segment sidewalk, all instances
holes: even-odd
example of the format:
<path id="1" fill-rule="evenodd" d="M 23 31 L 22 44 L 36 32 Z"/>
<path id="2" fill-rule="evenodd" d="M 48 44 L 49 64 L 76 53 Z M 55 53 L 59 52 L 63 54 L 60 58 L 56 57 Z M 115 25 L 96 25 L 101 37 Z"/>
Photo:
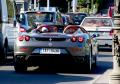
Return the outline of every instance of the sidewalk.
<path id="1" fill-rule="evenodd" d="M 102 75 L 93 82 L 92 84 L 109 84 L 110 72 L 111 74 L 112 69 L 108 69 L 105 73 L 102 74 L 104 75 Z"/>

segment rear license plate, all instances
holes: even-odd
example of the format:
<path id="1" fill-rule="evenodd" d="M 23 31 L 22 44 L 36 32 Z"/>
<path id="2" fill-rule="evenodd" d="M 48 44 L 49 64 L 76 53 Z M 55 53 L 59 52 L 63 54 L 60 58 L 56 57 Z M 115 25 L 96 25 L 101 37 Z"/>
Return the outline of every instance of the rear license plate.
<path id="1" fill-rule="evenodd" d="M 47 48 L 43 48 L 40 50 L 40 54 L 60 54 L 60 49 L 53 49 Z"/>

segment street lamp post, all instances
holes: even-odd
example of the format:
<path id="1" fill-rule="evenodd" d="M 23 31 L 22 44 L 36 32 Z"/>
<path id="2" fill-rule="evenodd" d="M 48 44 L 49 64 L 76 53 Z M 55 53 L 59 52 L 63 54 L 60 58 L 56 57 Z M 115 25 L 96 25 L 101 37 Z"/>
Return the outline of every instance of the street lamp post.
<path id="1" fill-rule="evenodd" d="M 68 7 L 68 11 L 66 12 L 70 12 L 71 0 L 66 0 L 67 2 Z"/>
<path id="2" fill-rule="evenodd" d="M 37 0 L 37 6 L 39 10 L 40 8 L 40 1 L 42 0 Z"/>
<path id="3" fill-rule="evenodd" d="M 115 3 L 114 1 L 116 8 L 114 10 L 114 26 L 115 24 L 114 32 L 113 43 L 112 48 L 113 62 L 113 69 L 111 75 L 110 73 L 110 77 L 109 84 L 120 84 L 120 14 L 118 12 L 118 7 L 120 4 L 119 5 L 120 1 L 119 0 L 115 0 Z"/>
<path id="4" fill-rule="evenodd" d="M 49 10 L 50 4 L 50 0 L 47 0 L 47 10 Z"/>
<path id="5" fill-rule="evenodd" d="M 86 1 L 87 7 L 87 12 L 89 15 L 89 11 L 90 1 L 89 0 Z"/>
<path id="6" fill-rule="evenodd" d="M 36 10 L 36 0 L 34 0 L 34 10 Z"/>
<path id="7" fill-rule="evenodd" d="M 72 8 L 74 13 L 76 10 L 76 0 L 73 0 L 72 2 L 72 6 L 74 6 Z"/>
<path id="8" fill-rule="evenodd" d="M 70 12 L 70 1 L 68 1 L 68 12 Z"/>

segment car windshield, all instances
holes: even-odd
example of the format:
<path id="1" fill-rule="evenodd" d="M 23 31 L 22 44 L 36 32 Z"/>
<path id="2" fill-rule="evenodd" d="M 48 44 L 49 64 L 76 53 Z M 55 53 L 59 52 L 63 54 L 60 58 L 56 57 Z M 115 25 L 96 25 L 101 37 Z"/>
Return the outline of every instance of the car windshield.
<path id="1" fill-rule="evenodd" d="M 74 20 L 80 20 L 80 21 L 84 19 L 85 16 L 86 18 L 86 15 L 84 14 L 77 14 L 74 16 Z"/>
<path id="2" fill-rule="evenodd" d="M 44 22 L 53 22 L 54 14 L 53 12 L 41 12 L 39 13 L 27 13 L 28 23 L 29 25 L 35 23 L 35 22 L 39 23 Z"/>
<path id="3" fill-rule="evenodd" d="M 112 22 L 110 18 L 85 18 L 85 19 L 81 25 L 83 27 L 112 27 Z"/>
<path id="4" fill-rule="evenodd" d="M 83 33 L 81 29 L 76 27 L 68 27 L 70 28 L 66 28 L 64 31 L 64 33 L 69 34 L 79 33 Z"/>

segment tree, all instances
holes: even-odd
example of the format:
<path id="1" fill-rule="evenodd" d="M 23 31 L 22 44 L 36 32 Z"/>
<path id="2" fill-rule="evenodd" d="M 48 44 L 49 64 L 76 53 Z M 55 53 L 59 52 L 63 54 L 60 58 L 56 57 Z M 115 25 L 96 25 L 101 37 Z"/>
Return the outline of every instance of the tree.
<path id="1" fill-rule="evenodd" d="M 86 0 L 78 0 L 78 4 L 79 6 L 83 6 L 86 7 L 87 5 L 86 4 Z"/>
<path id="2" fill-rule="evenodd" d="M 8 18 L 13 18 L 14 14 L 13 4 L 12 1 L 8 0 L 6 0 L 7 4 L 8 9 L 7 7 L 8 11 Z"/>
<path id="3" fill-rule="evenodd" d="M 118 9 L 117 11 L 120 15 L 120 2 L 119 0 L 118 6 L 117 10 Z"/>
<path id="4" fill-rule="evenodd" d="M 99 12 L 103 9 L 108 9 L 110 5 L 111 6 L 114 2 L 114 0 L 95 0 L 95 2 L 98 6 L 98 12 Z M 104 6 L 104 4 L 105 4 L 105 5 Z"/>

